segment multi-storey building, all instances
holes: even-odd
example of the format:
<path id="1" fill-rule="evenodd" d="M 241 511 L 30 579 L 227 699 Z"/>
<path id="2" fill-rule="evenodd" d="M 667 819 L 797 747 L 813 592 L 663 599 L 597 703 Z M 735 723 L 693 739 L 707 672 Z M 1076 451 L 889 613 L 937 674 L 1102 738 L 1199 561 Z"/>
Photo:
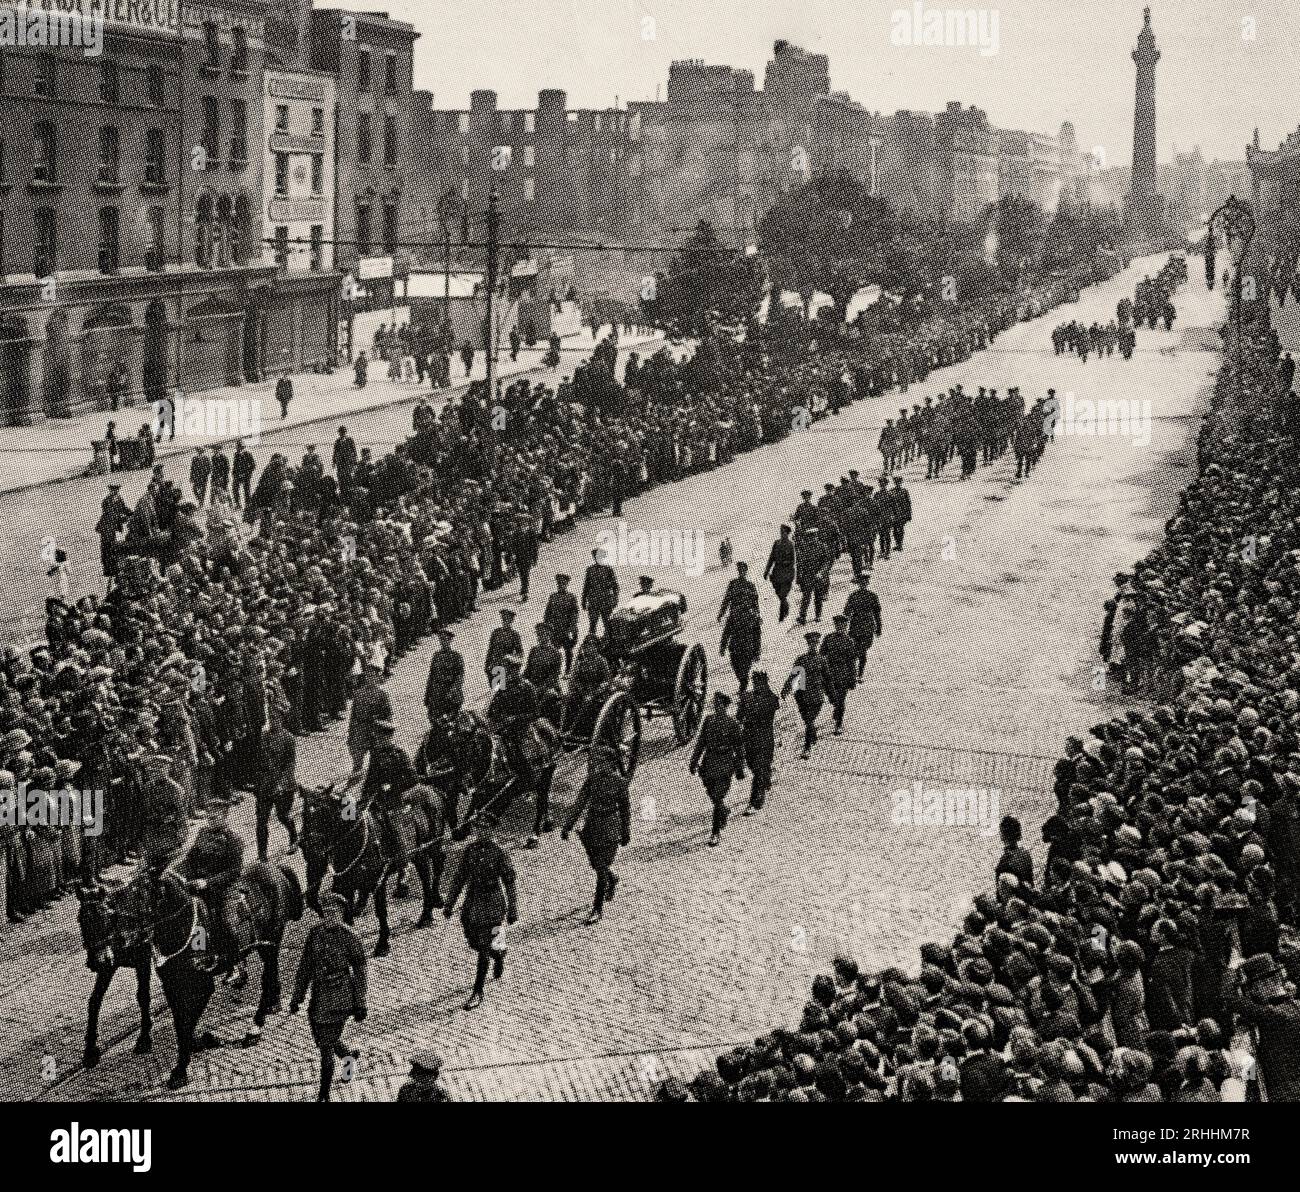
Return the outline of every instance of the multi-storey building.
<path id="1" fill-rule="evenodd" d="M 977 107 L 963 108 L 959 101 L 950 101 L 945 110 L 935 115 L 935 143 L 938 172 L 938 213 L 946 218 L 964 222 L 974 222 L 982 216 L 987 206 L 998 199 L 1000 182 L 999 143 L 998 131 L 990 125 L 986 113 Z"/>
<path id="2" fill-rule="evenodd" d="M 269 285 L 272 267 L 261 259 L 261 159 L 247 148 L 260 135 L 264 0 L 210 0 L 205 4 L 117 6 L 106 28 L 102 55 L 88 56 L 77 46 L 7 47 L 0 78 L 0 420 L 23 423 L 104 405 L 107 377 L 119 363 L 126 367 L 130 399 L 237 382 L 259 364 L 244 314 L 254 294 Z M 73 7 L 84 17 L 103 11 L 93 0 L 77 0 Z"/>

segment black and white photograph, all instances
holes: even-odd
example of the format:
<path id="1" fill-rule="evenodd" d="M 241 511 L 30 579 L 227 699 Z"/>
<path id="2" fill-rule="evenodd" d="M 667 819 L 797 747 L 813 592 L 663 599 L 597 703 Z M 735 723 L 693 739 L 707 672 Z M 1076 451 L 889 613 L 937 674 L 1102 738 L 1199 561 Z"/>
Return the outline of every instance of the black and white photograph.
<path id="1" fill-rule="evenodd" d="M 951 1111 L 1045 1171 L 1077 1146 L 1081 1172 L 1251 1165 L 1254 1146 L 1287 1140 L 1268 1113 L 1181 1106 L 1300 1101 L 1300 8 L 1289 0 L 1002 0 L 989 8 L 915 0 L 373 0 L 0 0 L 0 1099 L 32 1117 L 27 1160 L 81 1181 L 110 1168 L 175 1177 L 162 1149 L 219 1122 L 225 1137 L 278 1128 L 246 1107 L 271 1101 L 296 1143 L 267 1170 L 331 1170 L 322 1112 L 392 1134 L 393 1161 L 423 1146 L 402 1110 L 320 1110 L 317 1103 L 1095 1102 L 1110 1106 L 1024 1134 L 967 1108 Z M 932 1116 L 919 1106 L 888 1120 L 902 1153 L 935 1155 Z"/>

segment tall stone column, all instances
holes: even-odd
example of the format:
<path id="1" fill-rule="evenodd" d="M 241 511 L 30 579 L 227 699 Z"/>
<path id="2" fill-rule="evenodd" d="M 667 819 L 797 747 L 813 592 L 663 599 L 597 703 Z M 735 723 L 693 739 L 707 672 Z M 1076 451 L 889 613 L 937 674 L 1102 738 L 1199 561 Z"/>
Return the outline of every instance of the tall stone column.
<path id="1" fill-rule="evenodd" d="M 1155 67 L 1161 55 L 1156 45 L 1151 23 L 1151 12 L 1148 6 L 1144 11 L 1144 25 L 1138 37 L 1137 46 L 1131 55 L 1136 65 L 1136 80 L 1133 151 L 1130 190 L 1127 203 L 1130 228 L 1144 235 L 1156 235 L 1160 232 L 1162 203 L 1157 193 L 1155 81 Z"/>

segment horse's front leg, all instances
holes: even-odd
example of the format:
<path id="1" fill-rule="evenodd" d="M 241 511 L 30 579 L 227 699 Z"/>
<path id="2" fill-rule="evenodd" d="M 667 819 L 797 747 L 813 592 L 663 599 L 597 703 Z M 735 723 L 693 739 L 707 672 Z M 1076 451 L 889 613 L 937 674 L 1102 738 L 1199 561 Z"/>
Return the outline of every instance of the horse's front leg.
<path id="1" fill-rule="evenodd" d="M 135 967 L 137 982 L 137 999 L 141 1020 L 141 1029 L 133 1052 L 140 1055 L 152 1053 L 152 1022 L 151 999 L 152 966 L 150 951 L 145 947 L 137 960 Z"/>

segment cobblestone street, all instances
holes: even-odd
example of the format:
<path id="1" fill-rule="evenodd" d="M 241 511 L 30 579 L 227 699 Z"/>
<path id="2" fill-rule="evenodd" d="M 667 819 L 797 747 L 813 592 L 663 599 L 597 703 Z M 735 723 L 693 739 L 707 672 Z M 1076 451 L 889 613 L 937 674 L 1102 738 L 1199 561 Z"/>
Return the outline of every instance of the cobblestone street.
<path id="1" fill-rule="evenodd" d="M 1028 482 L 1016 482 L 1010 456 L 962 481 L 905 471 L 916 513 L 903 554 L 875 565 L 886 633 L 868 658 L 867 682 L 850 697 L 845 737 L 823 739 L 808 763 L 798 761 L 793 704 L 780 714 L 774 791 L 761 815 L 731 820 L 718 849 L 708 849 L 708 801 L 663 721 L 648 723 L 633 794 L 632 844 L 619 854 L 619 894 L 597 927 L 582 926 L 594 882 L 580 844 L 550 834 L 535 853 L 521 849 L 532 807 L 515 806 L 503 827 L 519 870 L 520 922 L 508 931 L 509 963 L 476 1012 L 461 1010 L 473 970 L 458 920 L 414 932 L 415 904 L 395 902 L 393 954 L 370 965 L 370 1018 L 348 1032 L 363 1056 L 338 1092 L 343 1099 L 390 1100 L 412 1050 L 433 1044 L 446 1059 L 448 1088 L 460 1099 L 630 1099 L 667 1074 L 691 1075 L 722 1048 L 797 1018 L 810 978 L 841 950 L 865 965 L 914 967 L 918 941 L 946 938 L 974 892 L 985 887 L 998 854 L 997 815 L 1018 814 L 1032 843 L 1050 803 L 1050 768 L 1064 737 L 1106 717 L 1118 695 L 1093 684 L 1102 609 L 1115 573 L 1155 543 L 1194 462 L 1194 435 L 1213 366 L 1222 298 L 1195 274 L 1180 295 L 1176 330 L 1141 333 L 1135 359 L 1054 357 L 1048 333 L 1060 318 L 1104 319 L 1158 261 L 1145 259 L 1061 310 L 1010 329 L 991 348 L 900 395 L 862 402 L 792 438 L 628 503 L 624 515 L 631 528 L 697 531 L 708 545 L 704 575 L 653 570 L 659 584 L 682 589 L 690 602 L 685 639 L 707 644 L 711 688 L 736 689 L 717 647 L 716 610 L 729 574 L 717 564 L 717 542 L 726 534 L 756 575 L 800 492 L 858 468 L 871 479 L 880 465 L 875 443 L 885 416 L 952 385 L 1020 386 L 1030 404 L 1050 386 L 1079 398 L 1117 396 L 1152 402 L 1151 443 L 1059 435 Z M 159 1016 L 153 1056 L 134 1056 L 135 992 L 120 973 L 103 1008 L 104 1059 L 94 1072 L 78 1067 L 90 980 L 77 936 L 74 899 L 0 936 L 0 1096 L 75 1099 L 162 1098 L 175 1050 L 168 1015 Z M 256 1048 L 229 1047 L 198 1057 L 181 1099 L 310 1099 L 315 1051 L 304 1019 L 276 1015 Z M 895 825 L 890 794 L 915 783 L 989 789 L 1000 803 L 983 828 Z M 581 576 L 596 531 L 617 525 L 610 517 L 583 523 L 544 549 L 527 610 L 538 615 L 557 570 Z M 403 746 L 413 750 L 426 726 L 421 699 L 431 645 L 427 643 L 401 661 L 389 685 Z M 485 697 L 481 661 L 498 609 L 518 599 L 513 585 L 487 596 L 455 640 L 468 665 L 467 704 Z M 299 781 L 322 782 L 346 772 L 346 750 L 338 727 L 299 742 Z M 777 626 L 772 589 L 760 583 L 766 632 L 764 663 L 778 688 L 802 642 L 794 625 Z M 239 1000 L 219 988 L 203 1023 L 226 1039 L 241 1039 L 253 1012 L 257 963 Z M 62 486 L 48 515 L 93 523 L 89 488 L 70 506 Z M 284 948 L 283 979 L 291 980 L 304 925 L 294 926 Z M 834 572 L 832 607 L 838 612 L 850 588 L 847 559 Z M 555 802 L 561 812 L 572 799 L 557 775 Z M 251 840 L 250 807 L 232 818 Z M 642 567 L 619 570 L 625 595 Z M 518 628 L 531 642 L 533 618 L 521 612 Z M 376 931 L 372 914 L 360 922 L 369 945 Z"/>

